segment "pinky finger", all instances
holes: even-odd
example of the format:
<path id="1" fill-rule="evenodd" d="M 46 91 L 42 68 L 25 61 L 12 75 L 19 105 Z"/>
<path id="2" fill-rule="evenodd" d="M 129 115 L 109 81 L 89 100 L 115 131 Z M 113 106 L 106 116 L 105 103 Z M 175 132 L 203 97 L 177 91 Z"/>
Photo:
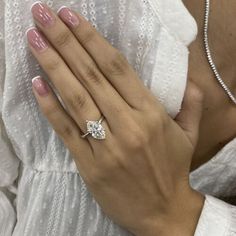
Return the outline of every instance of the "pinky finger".
<path id="1" fill-rule="evenodd" d="M 42 112 L 46 117 L 52 126 L 53 128 L 63 141 L 64 143 L 75 156 L 75 161 L 77 165 L 87 165 L 92 156 L 91 156 L 93 152 L 89 143 L 86 139 L 82 139 L 80 136 L 80 131 L 78 127 L 70 116 L 68 115 L 56 96 L 46 81 L 39 76 L 32 79 L 33 91 Z"/>

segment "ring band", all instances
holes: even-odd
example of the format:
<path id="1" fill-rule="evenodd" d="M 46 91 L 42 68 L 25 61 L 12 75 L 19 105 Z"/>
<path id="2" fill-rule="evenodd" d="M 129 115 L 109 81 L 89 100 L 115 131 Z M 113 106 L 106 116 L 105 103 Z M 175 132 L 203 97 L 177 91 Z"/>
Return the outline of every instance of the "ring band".
<path id="1" fill-rule="evenodd" d="M 96 121 L 94 121 L 86 120 L 87 126 L 87 132 L 84 134 L 80 136 L 83 138 L 87 137 L 90 133 L 94 139 L 105 139 L 106 134 L 105 133 L 105 128 L 101 125 L 103 124 L 101 124 L 105 117 L 102 115 L 100 119 Z"/>

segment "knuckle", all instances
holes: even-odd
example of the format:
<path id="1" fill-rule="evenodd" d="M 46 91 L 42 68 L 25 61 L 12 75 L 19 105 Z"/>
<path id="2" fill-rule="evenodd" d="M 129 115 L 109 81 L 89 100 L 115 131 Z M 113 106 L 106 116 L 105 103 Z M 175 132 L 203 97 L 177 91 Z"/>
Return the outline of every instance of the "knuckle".
<path id="1" fill-rule="evenodd" d="M 80 39 L 80 43 L 85 45 L 92 41 L 94 39 L 95 35 L 95 30 L 91 27 L 88 28 L 90 29 L 87 29 L 86 33 L 84 33 L 81 35 L 80 36 L 79 41 Z"/>
<path id="2" fill-rule="evenodd" d="M 57 70 L 60 66 L 61 64 L 60 60 L 59 60 L 56 58 L 49 58 L 45 65 L 44 66 L 45 70 L 48 71 L 53 71 Z"/>
<path id="3" fill-rule="evenodd" d="M 70 31 L 68 30 L 64 30 L 61 32 L 56 36 L 55 37 L 53 40 L 53 42 L 54 42 L 56 46 L 61 47 L 67 46 L 71 41 L 72 39 L 72 35 Z"/>
<path id="4" fill-rule="evenodd" d="M 72 110 L 76 110 L 86 107 L 87 101 L 87 100 L 85 96 L 78 93 L 74 93 L 66 100 L 68 100 L 68 104 L 69 106 Z"/>
<path id="5" fill-rule="evenodd" d="M 95 66 L 93 62 L 89 63 L 85 66 L 84 71 L 82 77 L 83 81 L 86 83 L 90 82 L 90 81 L 96 84 L 101 84 L 102 80 L 102 76 L 98 73 L 98 70 L 96 64 Z"/>
<path id="6" fill-rule="evenodd" d="M 113 145 L 113 150 L 110 150 L 109 154 L 107 155 L 108 157 L 112 156 L 112 159 L 110 159 L 110 158 L 106 160 L 106 165 L 102 165 L 106 168 L 106 172 L 109 173 L 115 173 L 115 171 L 119 170 L 124 168 L 125 164 L 125 159 L 124 154 L 121 150 L 114 148 L 114 146 Z"/>
<path id="7" fill-rule="evenodd" d="M 55 131 L 63 137 L 72 137 L 74 132 L 73 127 L 69 126 L 71 125 L 65 124 L 60 125 L 58 128 L 55 128 Z"/>
<path id="8" fill-rule="evenodd" d="M 129 65 L 127 60 L 123 54 L 117 50 L 115 48 L 115 51 L 110 60 L 108 67 L 109 74 L 116 75 L 124 75 L 127 71 L 128 68 L 129 70 Z"/>
<path id="9" fill-rule="evenodd" d="M 138 127 L 139 128 L 134 128 L 131 130 L 129 130 L 129 134 L 130 133 L 128 137 L 127 136 L 128 144 L 127 142 L 128 146 L 132 149 L 136 149 L 134 150 L 138 149 L 138 150 L 143 148 L 148 142 L 149 140 L 148 141 L 148 136 Z"/>
<path id="10" fill-rule="evenodd" d="M 43 108 L 43 112 L 45 115 L 45 116 L 50 118 L 51 117 L 52 117 L 59 112 L 59 110 L 58 106 L 57 106 L 54 104 L 49 104 Z"/>
<path id="11" fill-rule="evenodd" d="M 152 110 L 154 111 L 150 112 L 149 117 L 150 115 L 150 120 L 151 122 L 149 123 L 154 124 L 161 124 L 163 119 L 162 114 L 161 116 L 161 111 L 160 113 L 158 109 L 158 111 L 156 110 Z"/>
<path id="12" fill-rule="evenodd" d="M 192 81 L 191 84 L 189 91 L 190 89 L 189 94 L 189 96 L 191 101 L 200 102 L 200 103 L 202 102 L 204 98 L 204 94 L 202 90 L 201 90 L 199 86 L 195 85 Z"/>
<path id="13" fill-rule="evenodd" d="M 165 115 L 165 111 L 159 110 L 152 110 L 154 111 L 150 112 L 148 122 L 149 122 L 149 126 L 151 126 L 151 130 L 153 128 L 155 129 L 164 127 L 162 128 L 164 128 L 168 126 L 169 122 L 169 117 L 166 113 Z"/>

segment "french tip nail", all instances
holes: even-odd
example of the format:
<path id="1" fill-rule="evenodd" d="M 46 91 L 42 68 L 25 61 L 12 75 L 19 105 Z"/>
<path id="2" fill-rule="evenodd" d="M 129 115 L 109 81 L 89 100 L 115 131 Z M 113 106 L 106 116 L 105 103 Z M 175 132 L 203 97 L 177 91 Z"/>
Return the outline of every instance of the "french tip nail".
<path id="1" fill-rule="evenodd" d="M 32 78 L 31 82 L 33 83 L 35 80 L 43 78 L 40 76 L 34 76 L 36 77 Z"/>
<path id="2" fill-rule="evenodd" d="M 35 2 L 31 5 L 30 11 L 31 10 L 32 12 L 32 8 L 37 4 L 42 4 L 42 1 L 37 1 Z"/>
<path id="3" fill-rule="evenodd" d="M 66 6 L 62 6 L 57 10 L 57 14 L 64 8 L 69 8 Z"/>
<path id="4" fill-rule="evenodd" d="M 33 78 L 32 81 L 32 87 L 34 88 L 38 95 L 41 95 L 39 96 L 43 97 L 48 95 L 50 90 L 48 85 L 46 81 L 41 78 L 43 77 L 39 76 L 37 76 Z"/>
<path id="5" fill-rule="evenodd" d="M 33 26 L 31 27 L 30 27 L 25 31 L 25 35 L 26 37 L 29 31 L 34 29 L 35 31 L 37 28 Z"/>

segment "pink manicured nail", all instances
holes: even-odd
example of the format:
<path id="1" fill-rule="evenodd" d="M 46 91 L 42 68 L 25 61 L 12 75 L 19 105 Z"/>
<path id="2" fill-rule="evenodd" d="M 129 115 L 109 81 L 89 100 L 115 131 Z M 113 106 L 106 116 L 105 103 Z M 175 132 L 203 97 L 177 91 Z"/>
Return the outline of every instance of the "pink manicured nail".
<path id="1" fill-rule="evenodd" d="M 32 84 L 34 88 L 40 96 L 44 96 L 48 95 L 49 91 L 49 89 L 47 83 L 39 76 L 36 77 L 32 79 Z"/>
<path id="2" fill-rule="evenodd" d="M 36 51 L 41 52 L 48 48 L 48 45 L 45 39 L 41 33 L 40 35 L 40 32 L 35 28 L 32 28 L 28 29 L 27 33 L 27 37 L 30 44 Z"/>
<path id="3" fill-rule="evenodd" d="M 79 25 L 79 20 L 78 16 L 67 7 L 64 6 L 62 7 L 58 10 L 58 14 L 65 23 L 70 27 L 75 27 Z"/>
<path id="4" fill-rule="evenodd" d="M 43 2 L 36 2 L 32 5 L 31 10 L 31 11 L 35 19 L 39 22 L 44 26 L 47 27 L 52 26 L 55 22 L 55 18 L 50 10 L 47 5 L 42 3 Z"/>

